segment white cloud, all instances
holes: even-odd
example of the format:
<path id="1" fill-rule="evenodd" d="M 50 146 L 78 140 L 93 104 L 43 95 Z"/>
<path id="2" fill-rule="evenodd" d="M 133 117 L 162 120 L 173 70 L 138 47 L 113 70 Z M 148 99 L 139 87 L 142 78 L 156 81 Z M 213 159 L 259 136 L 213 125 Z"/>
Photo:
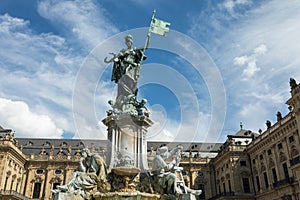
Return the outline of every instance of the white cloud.
<path id="1" fill-rule="evenodd" d="M 23 101 L 27 102 L 31 112 L 39 116 L 47 116 L 49 120 L 65 131 L 70 132 L 75 132 L 72 109 L 72 101 L 73 85 L 76 78 L 77 71 L 84 59 L 81 55 L 85 53 L 109 36 L 118 30 L 106 19 L 105 14 L 106 11 L 93 1 L 50 1 L 44 0 L 38 2 L 38 13 L 51 21 L 53 26 L 59 27 L 59 31 L 64 30 L 65 32 L 58 35 L 51 33 L 41 33 L 31 29 L 30 21 L 19 18 L 13 17 L 8 14 L 0 15 L 0 31 L 1 35 L 0 50 L 0 73 L 6 75 L 1 79 L 0 92 L 0 97 L 7 99 L 13 99 L 13 101 Z M 19 130 L 17 124 L 10 123 L 8 128 Z M 27 135 L 29 137 L 35 137 L 38 132 L 33 132 Z"/>
<path id="2" fill-rule="evenodd" d="M 186 119 L 175 120 L 168 116 L 165 109 L 160 105 L 154 105 L 149 108 L 151 112 L 150 118 L 152 119 L 154 123 L 152 127 L 150 127 L 147 135 L 147 139 L 153 141 L 169 141 L 167 142 L 180 141 L 192 142 L 199 141 L 209 141 L 216 142 L 218 138 L 209 138 L 206 134 L 208 130 L 208 124 L 210 123 L 211 117 L 209 114 L 199 113 L 198 117 L 193 115 L 194 114 L 188 115 Z M 185 108 L 180 108 L 183 109 Z"/>
<path id="3" fill-rule="evenodd" d="M 254 50 L 254 54 L 261 55 L 266 53 L 267 52 L 267 48 L 266 45 L 262 44 L 261 45 L 255 48 Z"/>
<path id="4" fill-rule="evenodd" d="M 72 55 L 65 43 L 65 39 L 49 33 L 35 34 L 29 27 L 29 22 L 22 19 L 12 17 L 6 14 L 0 17 L 0 30 L 6 30 L 2 37 L 0 51 L 1 64 L 0 73 L 4 75 L 1 81 L 0 89 L 2 92 L 1 96 L 7 99 L 20 100 L 25 100 L 33 111 L 42 115 L 46 113 L 46 115 L 50 116 L 55 120 L 63 118 L 70 118 L 72 115 L 65 110 L 71 110 L 71 101 L 72 86 L 78 66 L 76 66 L 80 58 Z M 70 124 L 63 129 L 73 131 Z"/>
<path id="5" fill-rule="evenodd" d="M 239 57 L 235 57 L 232 62 L 236 65 L 238 65 L 242 66 L 246 65 L 245 69 L 243 71 L 244 80 L 249 80 L 249 78 L 252 78 L 255 74 L 261 70 L 261 68 L 257 66 L 257 60 L 259 56 L 265 53 L 266 53 L 267 49 L 266 45 L 262 44 L 261 44 L 252 51 L 254 52 L 250 55 L 244 55 Z"/>
<path id="6" fill-rule="evenodd" d="M 255 75 L 255 73 L 261 70 L 258 66 L 257 68 L 256 61 L 257 60 L 252 60 L 249 62 L 248 63 L 247 67 L 243 70 L 243 74 L 245 78 L 245 80 L 247 80 L 253 76 Z"/>
<path id="7" fill-rule="evenodd" d="M 207 16 L 200 13 L 200 17 L 195 17 L 190 32 L 195 36 L 201 35 L 206 47 L 217 64 L 225 81 L 225 85 L 229 104 L 227 113 L 226 128 L 236 130 L 236 125 L 242 120 L 247 126 L 247 128 L 257 131 L 259 128 L 263 128 L 266 119 L 274 119 L 276 111 L 281 111 L 283 114 L 288 112 L 287 107 L 284 103 L 290 97 L 288 81 L 290 77 L 295 77 L 296 80 L 300 80 L 299 68 L 300 64 L 300 45 L 299 40 L 300 30 L 299 17 L 300 2 L 295 0 L 287 1 L 274 0 L 258 3 L 253 3 L 249 4 L 248 9 L 241 12 L 238 18 L 231 17 L 226 17 L 223 10 L 212 8 Z M 228 3 L 228 8 L 237 12 L 241 9 L 235 9 L 234 1 L 224 1 Z M 212 34 L 208 35 L 203 34 L 204 30 L 212 30 Z M 214 24 L 222 24 L 216 29 Z M 203 23 L 204 18 L 208 23 Z M 233 64 L 239 67 L 232 67 Z"/>
<path id="8" fill-rule="evenodd" d="M 234 60 L 234 64 L 237 65 L 243 65 L 248 62 L 249 58 L 248 56 L 241 56 L 239 57 L 235 57 Z"/>
<path id="9" fill-rule="evenodd" d="M 12 128 L 17 133 L 17 137 L 36 137 L 40 138 L 47 137 L 56 138 L 60 138 L 63 132 L 62 128 L 57 127 L 53 120 L 49 116 L 45 115 L 40 115 L 35 113 L 30 110 L 28 105 L 24 102 L 20 101 L 14 101 L 2 98 L 0 98 L 0 117 L 1 125 L 6 128 Z"/>
<path id="10" fill-rule="evenodd" d="M 236 7 L 247 5 L 251 4 L 253 2 L 250 0 L 228 0 L 224 1 L 221 5 L 221 7 L 225 8 L 229 14 L 230 13 L 233 17 L 234 16 L 236 15 L 235 10 Z"/>
<path id="11" fill-rule="evenodd" d="M 45 18 L 50 20 L 56 26 L 64 26 L 67 32 L 69 38 L 71 36 L 75 37 L 75 41 L 83 44 L 82 49 L 88 47 L 87 50 L 94 48 L 97 44 L 113 34 L 118 32 L 118 30 L 105 16 L 105 10 L 98 4 L 91 0 L 72 1 L 50 0 L 43 0 L 38 3 L 38 10 L 39 14 Z"/>
<path id="12" fill-rule="evenodd" d="M 2 34 L 9 34 L 11 31 L 15 31 L 22 30 L 28 26 L 29 22 L 19 18 L 14 18 L 8 15 L 9 14 L 5 14 L 0 16 L 1 28 L 0 30 Z M 21 33 L 20 36 L 22 35 Z"/>
<path id="13" fill-rule="evenodd" d="M 270 121 L 269 111 L 270 107 L 266 106 L 265 106 L 263 102 L 258 101 L 255 103 L 251 102 L 250 104 L 244 104 L 239 112 L 237 113 L 239 117 L 239 119 L 245 126 L 246 127 L 250 128 L 252 131 L 256 132 L 260 129 L 264 130 L 265 128 L 265 123 L 268 118 Z"/>

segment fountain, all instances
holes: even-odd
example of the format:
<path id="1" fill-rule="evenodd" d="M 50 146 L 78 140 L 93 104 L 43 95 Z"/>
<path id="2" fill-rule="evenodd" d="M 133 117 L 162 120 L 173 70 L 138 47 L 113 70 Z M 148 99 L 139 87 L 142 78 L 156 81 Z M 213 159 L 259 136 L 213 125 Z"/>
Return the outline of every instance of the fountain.
<path id="1" fill-rule="evenodd" d="M 152 171 L 149 171 L 147 160 L 147 130 L 153 123 L 149 117 L 149 111 L 146 106 L 147 100 L 142 98 L 141 102 L 137 100 L 138 84 L 142 62 L 147 58 L 144 54 L 149 44 L 151 32 L 163 35 L 168 29 L 169 23 L 156 19 L 153 14 L 151 23 L 144 48 L 133 48 L 133 38 L 130 34 L 125 37 L 125 43 L 128 49 L 123 49 L 118 53 L 111 53 L 112 59 L 105 58 L 104 62 L 109 63 L 113 63 L 113 67 L 111 80 L 117 84 L 118 91 L 115 101 L 110 100 L 111 109 L 107 111 L 107 117 L 101 121 L 107 126 L 108 143 L 106 160 L 105 162 L 99 155 L 90 153 L 87 149 L 83 150 L 80 165 L 79 171 L 75 172 L 66 185 L 59 186 L 57 190 L 53 190 L 53 200 L 59 200 L 76 199 L 80 200 L 87 199 L 104 200 L 108 199 L 121 200 L 132 200 L 183 199 L 195 199 L 196 196 L 201 194 L 201 190 L 192 190 L 185 185 L 182 174 L 182 169 L 179 165 L 182 148 L 183 147 L 179 146 L 169 151 L 166 146 L 159 148 L 153 161 Z M 173 160 L 168 163 L 167 160 Z"/>

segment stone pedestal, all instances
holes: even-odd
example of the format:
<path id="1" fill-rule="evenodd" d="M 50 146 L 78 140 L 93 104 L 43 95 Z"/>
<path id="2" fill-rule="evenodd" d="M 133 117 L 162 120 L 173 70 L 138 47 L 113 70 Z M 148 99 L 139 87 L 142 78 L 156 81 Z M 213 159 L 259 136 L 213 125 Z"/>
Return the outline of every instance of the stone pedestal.
<path id="1" fill-rule="evenodd" d="M 183 194 L 179 196 L 178 200 L 196 200 L 196 196 L 192 194 Z"/>
<path id="2" fill-rule="evenodd" d="M 71 193 L 65 192 L 67 193 L 61 192 L 57 192 L 59 193 L 53 193 L 52 200 L 72 200 L 70 199 L 75 200 L 86 200 L 79 194 Z"/>
<path id="3" fill-rule="evenodd" d="M 142 172 L 148 170 L 147 155 L 147 144 L 146 140 L 147 128 L 152 125 L 153 122 L 147 117 L 139 117 L 133 116 L 129 114 L 121 114 L 117 115 L 111 115 L 106 118 L 102 121 L 108 128 L 108 135 L 107 158 L 106 162 L 110 169 L 118 167 L 124 167 L 137 168 Z"/>
<path id="4" fill-rule="evenodd" d="M 95 200 L 132 200 L 158 200 L 160 197 L 160 195 L 155 194 L 151 194 L 139 192 L 128 192 L 130 193 L 124 192 L 112 192 L 108 193 L 95 193 L 93 196 Z"/>

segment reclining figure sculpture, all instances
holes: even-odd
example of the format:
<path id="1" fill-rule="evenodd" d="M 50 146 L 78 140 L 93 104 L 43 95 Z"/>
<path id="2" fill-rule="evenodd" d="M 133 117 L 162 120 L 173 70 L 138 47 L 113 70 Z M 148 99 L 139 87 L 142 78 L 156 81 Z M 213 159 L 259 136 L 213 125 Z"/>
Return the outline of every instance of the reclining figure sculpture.
<path id="1" fill-rule="evenodd" d="M 102 157 L 96 154 L 92 154 L 88 149 L 83 149 L 81 152 L 81 157 L 79 163 L 79 169 L 72 174 L 66 185 L 58 186 L 56 190 L 52 190 L 53 193 L 63 192 L 68 193 L 72 193 L 81 195 L 85 199 L 90 199 L 91 192 L 97 190 L 103 192 L 110 191 L 110 186 L 106 179 L 107 173 L 107 168 L 105 162 Z"/>

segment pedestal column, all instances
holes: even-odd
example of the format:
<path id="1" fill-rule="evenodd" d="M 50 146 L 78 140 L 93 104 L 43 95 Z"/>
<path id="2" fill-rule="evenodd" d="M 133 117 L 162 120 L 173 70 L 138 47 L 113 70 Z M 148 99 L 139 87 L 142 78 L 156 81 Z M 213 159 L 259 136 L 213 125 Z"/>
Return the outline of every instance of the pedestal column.
<path id="1" fill-rule="evenodd" d="M 142 171 L 148 170 L 147 155 L 147 144 L 146 142 L 147 128 L 151 126 L 153 122 L 147 117 L 138 118 L 138 117 L 127 114 L 121 114 L 123 115 L 114 116 L 112 115 L 107 117 L 102 121 L 108 128 L 108 135 L 107 158 L 106 162 L 108 166 L 112 169 L 118 167 L 131 167 L 140 169 Z"/>

